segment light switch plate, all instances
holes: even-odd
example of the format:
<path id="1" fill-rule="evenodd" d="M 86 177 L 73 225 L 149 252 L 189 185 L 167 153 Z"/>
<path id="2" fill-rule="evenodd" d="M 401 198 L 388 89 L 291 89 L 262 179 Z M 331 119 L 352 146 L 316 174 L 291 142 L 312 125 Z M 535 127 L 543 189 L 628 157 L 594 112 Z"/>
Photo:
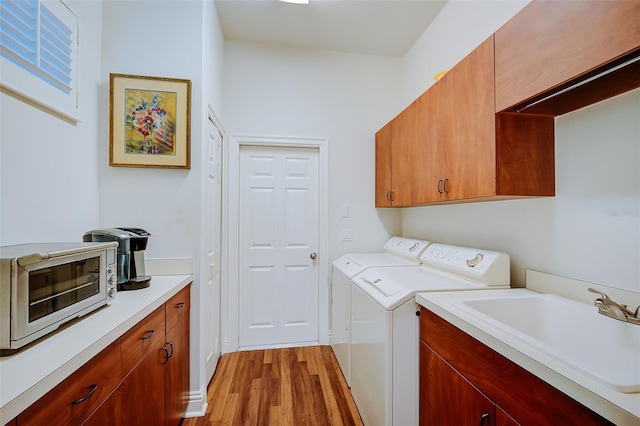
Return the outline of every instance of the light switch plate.
<path id="1" fill-rule="evenodd" d="M 340 210 L 340 217 L 343 218 L 348 218 L 349 216 L 349 206 L 347 205 L 341 205 Z"/>

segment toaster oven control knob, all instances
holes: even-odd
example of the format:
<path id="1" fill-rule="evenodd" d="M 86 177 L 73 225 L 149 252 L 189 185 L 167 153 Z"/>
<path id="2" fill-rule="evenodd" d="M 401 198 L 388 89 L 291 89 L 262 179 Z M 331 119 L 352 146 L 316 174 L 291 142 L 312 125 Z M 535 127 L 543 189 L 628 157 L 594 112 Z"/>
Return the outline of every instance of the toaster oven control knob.
<path id="1" fill-rule="evenodd" d="M 110 275 L 108 278 L 108 283 L 113 286 L 115 284 L 116 278 L 114 275 Z"/>
<path id="2" fill-rule="evenodd" d="M 115 270 L 114 272 L 114 267 L 112 266 L 108 266 L 107 270 L 107 274 L 111 275 L 114 274 Z"/>
<path id="3" fill-rule="evenodd" d="M 116 293 L 116 289 L 115 288 L 111 288 L 108 293 L 109 297 L 111 298 L 115 298 Z"/>

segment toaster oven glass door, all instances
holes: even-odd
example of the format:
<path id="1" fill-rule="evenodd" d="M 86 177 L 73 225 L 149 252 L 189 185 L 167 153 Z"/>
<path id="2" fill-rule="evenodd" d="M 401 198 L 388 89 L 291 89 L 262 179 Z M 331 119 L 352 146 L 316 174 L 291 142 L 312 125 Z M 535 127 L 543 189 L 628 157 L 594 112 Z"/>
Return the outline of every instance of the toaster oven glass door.
<path id="1" fill-rule="evenodd" d="M 107 303 L 107 266 L 106 251 L 93 251 L 57 257 L 18 268 L 15 299 L 12 295 L 12 309 L 15 314 L 11 322 L 11 348 L 18 348 L 56 329 L 64 323 L 86 314 Z"/>
<path id="2" fill-rule="evenodd" d="M 39 319 L 100 293 L 100 256 L 79 260 L 29 272 L 29 323 Z"/>

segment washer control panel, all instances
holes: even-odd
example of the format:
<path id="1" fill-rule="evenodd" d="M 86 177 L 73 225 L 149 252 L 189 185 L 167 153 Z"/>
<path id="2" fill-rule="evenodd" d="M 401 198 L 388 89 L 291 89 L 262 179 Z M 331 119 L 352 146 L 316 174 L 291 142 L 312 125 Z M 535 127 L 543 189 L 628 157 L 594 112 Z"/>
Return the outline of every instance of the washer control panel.
<path id="1" fill-rule="evenodd" d="M 394 236 L 384 246 L 385 251 L 396 255 L 409 258 L 418 259 L 423 252 L 431 243 L 427 241 Z"/>
<path id="2" fill-rule="evenodd" d="M 467 276 L 490 285 L 510 285 L 510 261 L 509 257 L 506 253 L 466 247 L 448 245 L 437 243 L 432 243 L 419 258 L 423 263 L 437 268 L 451 271 L 463 275 Z"/>

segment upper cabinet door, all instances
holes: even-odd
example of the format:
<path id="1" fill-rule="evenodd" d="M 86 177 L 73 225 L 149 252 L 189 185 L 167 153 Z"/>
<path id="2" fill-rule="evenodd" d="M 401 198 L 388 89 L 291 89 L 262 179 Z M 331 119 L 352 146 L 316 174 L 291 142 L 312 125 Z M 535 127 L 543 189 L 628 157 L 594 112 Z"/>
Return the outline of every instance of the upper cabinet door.
<path id="1" fill-rule="evenodd" d="M 440 124 L 443 118 L 442 111 L 441 83 L 437 82 L 410 105 L 403 116 L 405 122 L 394 128 L 394 138 L 404 142 L 394 149 L 394 180 L 399 193 L 397 199 L 399 205 L 405 206 L 416 205 L 440 201 L 442 196 L 437 191 L 437 181 L 443 173 L 442 154 L 443 146 L 442 133 Z"/>
<path id="2" fill-rule="evenodd" d="M 494 105 L 494 37 L 490 37 L 456 65 L 441 80 L 445 96 L 441 103 L 445 119 L 441 122 L 444 127 L 443 172 L 440 177 L 445 200 L 462 200 L 496 195 L 496 137 Z"/>
<path id="3" fill-rule="evenodd" d="M 495 52 L 496 112 L 504 111 L 575 79 L 640 48 L 640 1 L 542 1 L 534 0 L 495 33 Z"/>
<path id="4" fill-rule="evenodd" d="M 375 136 L 376 143 L 375 148 L 376 173 L 375 176 L 375 207 L 388 207 L 392 205 L 392 200 L 391 158 L 391 129 L 392 123 L 390 122 L 377 132 Z"/>

